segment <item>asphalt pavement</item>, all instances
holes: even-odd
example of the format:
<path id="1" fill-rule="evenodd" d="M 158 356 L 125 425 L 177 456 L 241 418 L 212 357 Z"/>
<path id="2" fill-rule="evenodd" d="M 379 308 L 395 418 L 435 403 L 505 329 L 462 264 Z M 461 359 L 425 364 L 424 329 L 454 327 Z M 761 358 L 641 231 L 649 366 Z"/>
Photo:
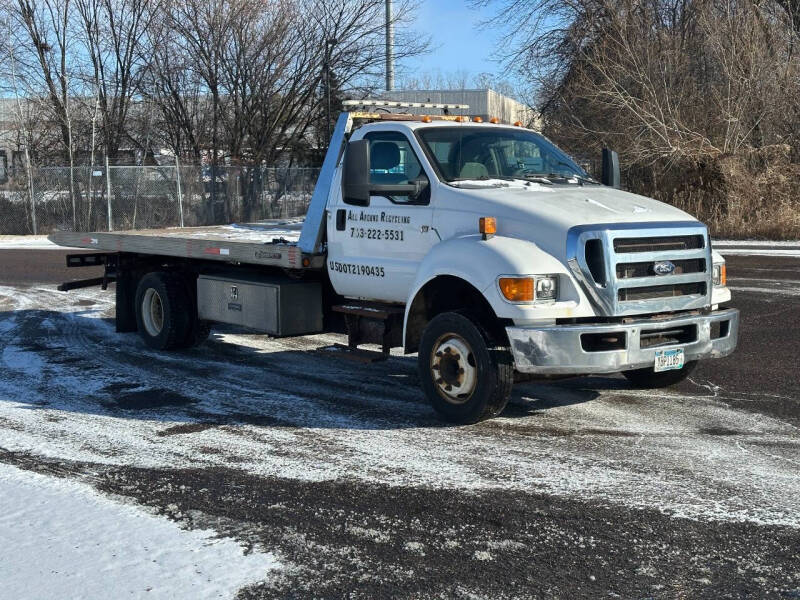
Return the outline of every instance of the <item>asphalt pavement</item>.
<path id="1" fill-rule="evenodd" d="M 116 335 L 113 330 L 113 293 L 90 289 L 59 293 L 54 285 L 68 279 L 98 276 L 89 269 L 67 270 L 60 250 L 1 250 L 0 265 L 0 461 L 37 472 L 84 481 L 103 492 L 158 512 L 192 529 L 211 529 L 248 547 L 274 551 L 285 567 L 262 583 L 240 590 L 240 598 L 800 598 L 800 323 L 800 257 L 732 255 L 728 260 L 729 284 L 742 315 L 739 350 L 728 358 L 702 363 L 689 380 L 667 391 L 635 391 L 619 375 L 517 384 L 509 409 L 498 419 L 467 427 L 445 426 L 436 419 L 418 387 L 414 358 L 399 355 L 373 366 L 345 361 L 325 348 L 342 339 L 330 334 L 280 340 L 220 327 L 203 348 L 163 355 L 147 349 L 134 334 Z"/>

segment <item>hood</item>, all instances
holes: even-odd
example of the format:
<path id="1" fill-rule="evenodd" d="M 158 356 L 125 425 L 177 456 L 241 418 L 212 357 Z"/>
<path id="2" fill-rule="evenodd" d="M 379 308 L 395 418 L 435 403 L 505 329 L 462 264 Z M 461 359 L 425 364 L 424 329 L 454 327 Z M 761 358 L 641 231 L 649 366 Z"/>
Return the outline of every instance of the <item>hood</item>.
<path id="1" fill-rule="evenodd" d="M 473 213 L 478 216 L 494 216 L 497 220 L 498 235 L 530 240 L 557 256 L 564 252 L 566 233 L 570 228 L 581 225 L 623 223 L 696 222 L 694 217 L 670 205 L 642 196 L 600 185 L 555 184 L 551 185 L 530 182 L 495 180 L 459 181 L 452 185 L 442 184 L 436 194 L 441 200 L 436 207 L 439 222 L 447 222 L 446 212 Z M 470 230 L 462 233 L 474 233 L 476 228 L 469 226 Z M 463 218 L 449 221 L 465 223 Z M 455 235 L 463 232 L 450 231 Z"/>

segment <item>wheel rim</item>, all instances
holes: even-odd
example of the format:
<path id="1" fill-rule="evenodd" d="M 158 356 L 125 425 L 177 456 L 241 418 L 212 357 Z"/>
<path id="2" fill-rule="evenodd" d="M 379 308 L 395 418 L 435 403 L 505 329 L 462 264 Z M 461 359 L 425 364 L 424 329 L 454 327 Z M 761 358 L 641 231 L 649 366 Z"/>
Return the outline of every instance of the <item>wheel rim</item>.
<path id="1" fill-rule="evenodd" d="M 454 404 L 463 404 L 470 398 L 476 386 L 478 380 L 475 360 L 470 344 L 458 334 L 449 333 L 440 337 L 434 345 L 430 364 L 431 374 L 438 393 L 448 402 Z"/>
<path id="2" fill-rule="evenodd" d="M 149 288 L 145 293 L 142 302 L 142 316 L 143 324 L 147 333 L 152 337 L 156 337 L 161 333 L 164 323 L 164 312 L 162 300 L 158 292 L 154 288 Z"/>

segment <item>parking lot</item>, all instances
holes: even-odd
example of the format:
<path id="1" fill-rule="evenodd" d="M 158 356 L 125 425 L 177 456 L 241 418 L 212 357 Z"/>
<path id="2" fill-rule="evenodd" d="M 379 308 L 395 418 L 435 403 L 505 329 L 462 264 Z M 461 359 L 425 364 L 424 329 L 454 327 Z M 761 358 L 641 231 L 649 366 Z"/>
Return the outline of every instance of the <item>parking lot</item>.
<path id="1" fill-rule="evenodd" d="M 186 529 L 211 530 L 250 549 L 272 551 L 281 564 L 263 580 L 239 590 L 240 597 L 447 597 L 480 598 L 531 597 L 800 597 L 800 257 L 730 255 L 727 268 L 736 306 L 742 311 L 739 350 L 731 357 L 701 364 L 689 380 L 670 390 L 634 390 L 621 376 L 580 378 L 519 384 L 503 417 L 473 426 L 449 427 L 438 421 L 418 387 L 415 358 L 398 354 L 382 364 L 366 365 L 342 359 L 324 348 L 343 339 L 332 334 L 279 340 L 221 327 L 201 348 L 166 355 L 149 350 L 135 334 L 114 333 L 113 293 L 92 288 L 62 294 L 54 286 L 67 277 L 62 250 L 0 250 L 0 461 L 26 470 L 85 482 L 107 495 L 169 517 Z"/>

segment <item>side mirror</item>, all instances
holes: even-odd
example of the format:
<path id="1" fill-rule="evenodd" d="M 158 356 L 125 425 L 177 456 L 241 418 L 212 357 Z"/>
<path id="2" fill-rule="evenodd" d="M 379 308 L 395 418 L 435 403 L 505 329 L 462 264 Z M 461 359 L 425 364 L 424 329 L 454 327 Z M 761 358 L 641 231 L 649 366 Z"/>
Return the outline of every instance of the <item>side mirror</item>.
<path id="1" fill-rule="evenodd" d="M 345 203 L 360 206 L 369 206 L 371 195 L 398 196 L 408 196 L 413 199 L 419 197 L 423 193 L 429 190 L 429 183 L 426 177 L 421 177 L 406 184 L 379 184 L 370 182 L 370 140 L 357 140 L 349 143 L 344 157 L 343 188 L 343 198 Z"/>
<path id="2" fill-rule="evenodd" d="M 350 141 L 347 147 L 344 159 L 343 186 L 343 198 L 345 203 L 361 206 L 368 206 L 370 202 L 370 145 L 369 140 Z"/>
<path id="3" fill-rule="evenodd" d="M 601 181 L 604 185 L 619 189 L 620 187 L 620 170 L 618 153 L 607 148 L 603 148 L 602 153 L 602 170 Z"/>

